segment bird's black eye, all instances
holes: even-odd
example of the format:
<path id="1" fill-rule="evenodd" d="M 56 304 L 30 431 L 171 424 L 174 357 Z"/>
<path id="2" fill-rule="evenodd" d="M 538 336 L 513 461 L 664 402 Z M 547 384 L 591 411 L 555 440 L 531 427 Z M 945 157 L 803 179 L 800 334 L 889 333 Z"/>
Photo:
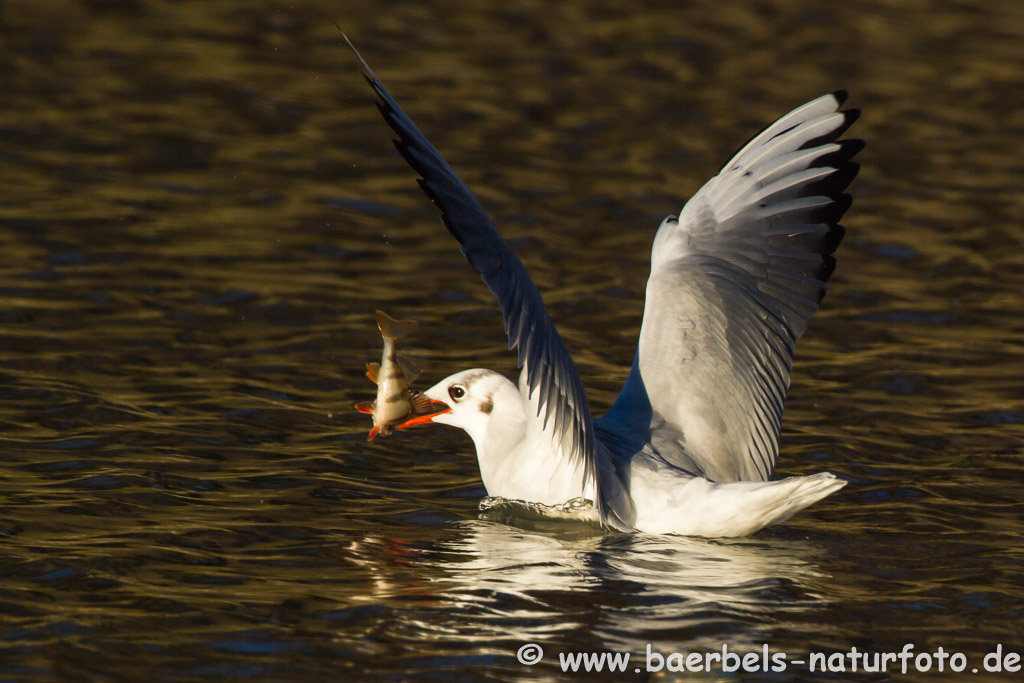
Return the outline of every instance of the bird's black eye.
<path id="1" fill-rule="evenodd" d="M 462 386 L 457 384 L 453 385 L 449 388 L 449 394 L 453 400 L 457 401 L 461 399 L 465 396 L 466 392 L 465 388 Z"/>

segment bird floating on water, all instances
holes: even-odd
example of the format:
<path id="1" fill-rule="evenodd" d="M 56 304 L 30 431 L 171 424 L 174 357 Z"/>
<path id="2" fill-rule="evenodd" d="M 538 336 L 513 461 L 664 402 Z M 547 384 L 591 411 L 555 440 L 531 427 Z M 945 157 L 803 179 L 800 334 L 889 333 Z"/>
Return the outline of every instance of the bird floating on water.
<path id="1" fill-rule="evenodd" d="M 863 147 L 863 141 L 839 139 L 857 117 L 858 110 L 841 110 L 846 94 L 840 91 L 814 99 L 778 119 L 751 140 L 673 216 L 665 217 L 655 235 L 643 319 L 635 358 L 624 387 L 610 410 L 598 419 L 591 415 L 582 381 L 532 279 L 474 195 L 393 98 L 349 41 L 377 98 L 380 112 L 397 135 L 396 149 L 420 176 L 419 185 L 441 212 L 443 222 L 496 297 L 501 308 L 510 348 L 518 348 L 519 384 L 492 370 L 468 369 L 450 376 L 423 393 L 447 407 L 425 419 L 464 429 L 475 443 L 483 483 L 491 496 L 555 506 L 581 497 L 593 501 L 600 523 L 617 530 L 718 537 L 747 535 L 784 520 L 847 484 L 828 472 L 773 481 L 784 400 L 789 383 L 795 344 L 822 300 L 836 263 L 832 255 L 845 233 L 839 221 L 852 202 L 844 192 L 860 168 L 851 160 Z"/>

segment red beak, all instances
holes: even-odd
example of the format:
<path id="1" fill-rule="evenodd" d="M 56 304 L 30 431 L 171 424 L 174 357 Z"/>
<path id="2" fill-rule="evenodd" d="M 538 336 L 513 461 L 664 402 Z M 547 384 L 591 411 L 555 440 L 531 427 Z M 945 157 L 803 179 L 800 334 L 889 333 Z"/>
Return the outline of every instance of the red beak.
<path id="1" fill-rule="evenodd" d="M 426 399 L 427 403 L 425 406 L 416 406 L 416 410 L 421 413 L 395 426 L 394 429 L 402 429 L 431 422 L 438 416 L 445 413 L 450 412 L 451 408 L 445 402 Z M 422 412 L 424 410 L 429 412 Z"/>

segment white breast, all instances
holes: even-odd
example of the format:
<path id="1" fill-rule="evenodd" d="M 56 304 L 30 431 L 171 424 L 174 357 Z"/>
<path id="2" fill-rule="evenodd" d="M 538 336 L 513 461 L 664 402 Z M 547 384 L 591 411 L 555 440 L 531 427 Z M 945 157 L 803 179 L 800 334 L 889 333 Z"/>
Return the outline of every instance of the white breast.
<path id="1" fill-rule="evenodd" d="M 553 445 L 545 435 L 530 438 L 524 433 L 517 444 L 504 453 L 492 448 L 481 450 L 478 444 L 478 456 L 482 478 L 489 495 L 553 505 L 562 503 L 581 496 L 583 476 L 582 463 L 573 466 Z"/>

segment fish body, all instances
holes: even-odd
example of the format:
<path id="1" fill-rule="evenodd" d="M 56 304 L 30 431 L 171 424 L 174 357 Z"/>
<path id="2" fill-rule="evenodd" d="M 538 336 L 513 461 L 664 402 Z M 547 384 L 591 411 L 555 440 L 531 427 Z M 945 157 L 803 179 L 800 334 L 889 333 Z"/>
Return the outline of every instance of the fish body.
<path id="1" fill-rule="evenodd" d="M 378 385 L 375 402 L 356 404 L 356 410 L 373 416 L 374 425 L 367 440 L 372 441 L 377 435 L 386 436 L 396 429 L 411 426 L 437 414 L 437 410 L 430 412 L 436 403 L 417 392 L 412 392 L 409 387 L 420 373 L 414 364 L 397 352 L 397 342 L 417 329 L 418 325 L 415 321 L 401 321 L 395 320 L 379 309 L 375 316 L 383 339 L 381 363 L 367 363 L 367 377 Z M 448 408 L 444 403 L 436 408 Z"/>

